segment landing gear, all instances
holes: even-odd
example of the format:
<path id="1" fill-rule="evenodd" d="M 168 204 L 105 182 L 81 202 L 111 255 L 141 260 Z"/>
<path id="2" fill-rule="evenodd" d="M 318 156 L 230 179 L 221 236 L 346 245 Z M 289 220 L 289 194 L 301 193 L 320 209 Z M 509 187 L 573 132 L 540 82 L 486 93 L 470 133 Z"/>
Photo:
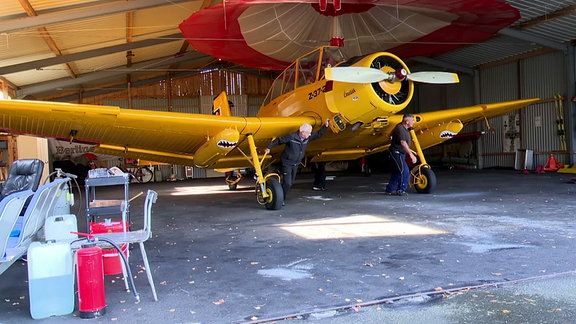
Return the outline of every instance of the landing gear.
<path id="1" fill-rule="evenodd" d="M 230 190 L 236 190 L 237 188 L 238 183 L 243 179 L 243 176 L 240 170 L 235 170 L 224 173 L 226 177 L 225 180 L 228 185 L 229 189 Z"/>
<path id="2" fill-rule="evenodd" d="M 266 153 L 260 162 L 253 137 L 250 133 L 247 136 L 252 162 L 256 172 L 256 195 L 258 203 L 262 205 L 265 205 L 268 210 L 277 210 L 281 209 L 284 201 L 284 197 L 282 187 L 280 184 L 280 176 L 276 173 L 270 173 L 264 176 L 262 170 L 262 162 L 266 157 Z"/>
<path id="3" fill-rule="evenodd" d="M 412 183 L 415 189 L 419 193 L 430 193 L 435 189 L 437 182 L 435 174 L 428 165 L 419 165 L 411 171 Z"/>
<path id="4" fill-rule="evenodd" d="M 414 167 L 411 172 L 411 182 L 415 189 L 419 193 L 429 193 L 433 191 L 436 187 L 436 183 L 437 183 L 435 174 L 430 167 L 426 162 L 424 155 L 415 132 L 413 129 L 410 129 L 410 133 L 419 161 L 420 159 L 420 164 Z"/>
<path id="5" fill-rule="evenodd" d="M 278 210 L 282 208 L 282 204 L 284 200 L 284 196 L 282 187 L 278 178 L 274 175 L 268 178 L 265 183 L 265 186 L 256 186 L 256 191 L 257 199 L 258 203 L 265 206 L 269 210 Z"/>

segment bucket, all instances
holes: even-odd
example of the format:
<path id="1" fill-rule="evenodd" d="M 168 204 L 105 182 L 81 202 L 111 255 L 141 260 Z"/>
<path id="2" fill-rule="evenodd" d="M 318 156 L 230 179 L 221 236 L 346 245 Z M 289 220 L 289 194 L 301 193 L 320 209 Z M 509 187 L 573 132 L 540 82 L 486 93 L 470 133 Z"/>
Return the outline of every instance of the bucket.
<path id="1" fill-rule="evenodd" d="M 46 243 L 36 242 L 32 242 L 28 249 L 28 269 L 30 312 L 33 319 L 39 319 L 70 314 L 74 311 L 74 276 L 73 255 L 69 243 L 63 242 L 50 242 Z"/>
<path id="2" fill-rule="evenodd" d="M 122 259 L 118 252 L 114 247 L 109 249 L 102 249 L 104 271 L 104 275 L 114 275 L 123 273 L 122 266 Z M 123 232 L 124 230 L 123 226 L 121 221 L 112 221 L 108 218 L 105 222 L 93 223 L 95 222 L 90 223 L 90 233 L 93 234 L 105 233 L 118 232 Z M 121 244 L 120 247 L 125 256 L 128 257 L 128 248 L 127 244 Z M 128 231 L 128 223 L 126 221 L 125 227 Z"/>
<path id="3" fill-rule="evenodd" d="M 47 217 L 45 224 L 45 237 L 47 241 L 53 240 L 58 241 L 71 241 L 78 238 L 78 234 L 72 234 L 71 232 L 78 232 L 76 215 L 70 214 L 65 215 L 55 215 Z"/>

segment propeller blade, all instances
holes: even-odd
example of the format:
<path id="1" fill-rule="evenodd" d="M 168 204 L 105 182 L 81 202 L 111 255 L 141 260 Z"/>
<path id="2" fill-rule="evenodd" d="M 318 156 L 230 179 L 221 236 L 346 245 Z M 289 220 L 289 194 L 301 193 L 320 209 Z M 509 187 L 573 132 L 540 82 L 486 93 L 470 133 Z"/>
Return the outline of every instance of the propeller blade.
<path id="1" fill-rule="evenodd" d="M 426 83 L 439 84 L 445 84 L 458 83 L 459 79 L 457 74 L 448 72 L 442 72 L 430 71 L 428 72 L 415 72 L 408 75 L 408 79 L 414 82 Z"/>
<path id="2" fill-rule="evenodd" d="M 352 66 L 348 67 L 333 67 L 325 69 L 325 78 L 329 80 L 352 83 L 369 83 L 378 82 L 388 78 L 388 74 L 378 69 L 371 68 L 365 67 L 355 67 Z"/>
<path id="3" fill-rule="evenodd" d="M 328 80 L 351 83 L 370 83 L 379 82 L 385 80 L 390 80 L 394 82 L 394 74 L 384 72 L 378 69 L 366 67 L 357 67 L 352 66 L 348 67 L 333 67 L 325 69 L 325 78 Z M 458 75 L 454 73 L 430 71 L 428 72 L 417 72 L 407 75 L 408 79 L 414 82 L 440 84 L 458 83 L 459 81 Z"/>

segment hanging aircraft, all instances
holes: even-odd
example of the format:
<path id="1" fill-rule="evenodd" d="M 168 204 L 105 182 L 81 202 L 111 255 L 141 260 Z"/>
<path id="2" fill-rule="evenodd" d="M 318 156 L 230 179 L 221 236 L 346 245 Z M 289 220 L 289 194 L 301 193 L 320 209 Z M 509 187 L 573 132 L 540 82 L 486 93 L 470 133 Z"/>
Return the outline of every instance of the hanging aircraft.
<path id="1" fill-rule="evenodd" d="M 459 81 L 456 74 L 441 72 L 411 72 L 403 61 L 392 53 L 381 52 L 346 60 L 338 47 L 322 47 L 297 59 L 276 78 L 256 117 L 232 116 L 226 93 L 221 93 L 214 101 L 213 115 L 127 109 L 117 107 L 18 100 L 0 100 L 0 131 L 97 144 L 94 152 L 225 171 L 253 168 L 257 175 L 256 185 L 257 201 L 268 209 L 276 210 L 281 208 L 283 200 L 280 175 L 274 171 L 273 164 L 279 161 L 282 147 L 277 147 L 267 154 L 263 151 L 272 139 L 297 130 L 300 125 L 306 122 L 317 128 L 328 118 L 331 131 L 309 144 L 306 160 L 311 162 L 349 160 L 384 151 L 389 147 L 391 131 L 402 119 L 401 111 L 408 105 L 414 95 L 414 82 L 453 83 Z M 413 167 L 411 183 L 418 192 L 430 193 L 436 185 L 436 176 L 426 161 L 421 149 L 439 144 L 455 136 L 467 124 L 516 110 L 537 102 L 539 98 L 534 98 L 415 114 L 415 126 L 411 133 L 419 162 Z M 241 179 L 232 177 L 226 179 L 231 189 Z"/>

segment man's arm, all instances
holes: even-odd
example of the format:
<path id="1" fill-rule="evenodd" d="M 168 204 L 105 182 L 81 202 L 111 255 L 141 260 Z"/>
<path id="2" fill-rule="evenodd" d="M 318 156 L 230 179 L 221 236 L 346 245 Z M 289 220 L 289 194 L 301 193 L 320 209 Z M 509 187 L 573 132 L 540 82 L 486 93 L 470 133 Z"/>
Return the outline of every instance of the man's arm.
<path id="1" fill-rule="evenodd" d="M 321 129 L 314 133 L 310 135 L 310 140 L 313 140 L 318 138 L 324 135 L 328 129 L 329 123 L 329 119 L 326 119 L 325 123 L 321 128 Z"/>
<path id="2" fill-rule="evenodd" d="M 272 140 L 265 150 L 266 155 L 267 154 L 269 153 L 271 148 L 278 145 L 284 144 L 290 141 L 292 135 L 291 133 L 284 136 L 276 138 L 277 139 Z"/>

